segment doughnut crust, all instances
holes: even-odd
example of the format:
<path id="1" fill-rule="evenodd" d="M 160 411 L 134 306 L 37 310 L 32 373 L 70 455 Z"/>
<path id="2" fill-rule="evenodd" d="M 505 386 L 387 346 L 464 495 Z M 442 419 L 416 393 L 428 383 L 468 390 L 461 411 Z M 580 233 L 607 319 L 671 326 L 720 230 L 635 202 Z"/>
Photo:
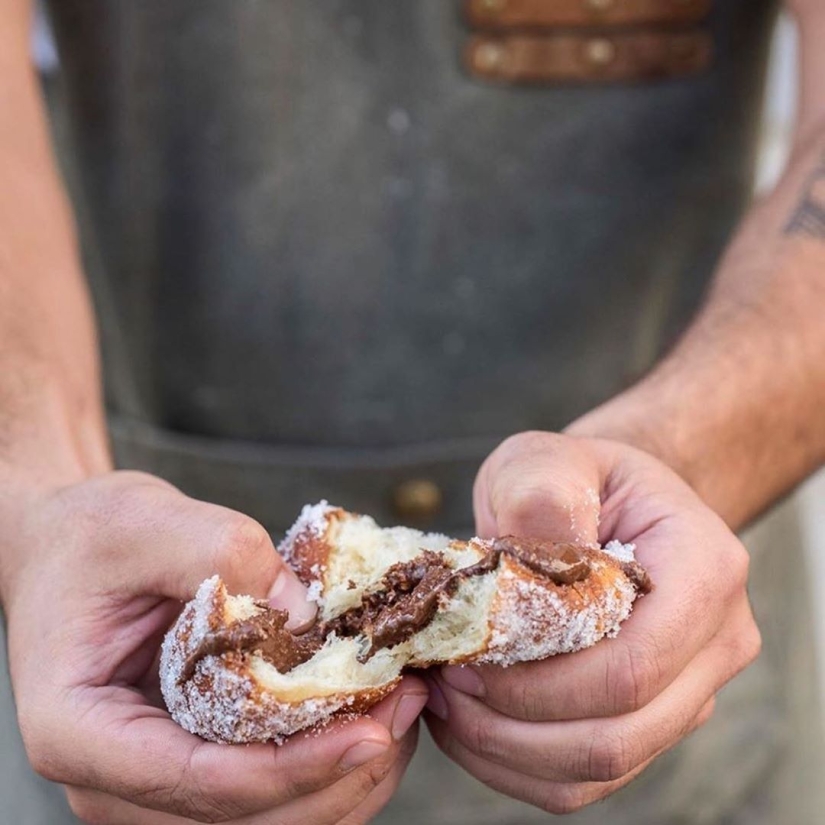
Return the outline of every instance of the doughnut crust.
<path id="1" fill-rule="evenodd" d="M 505 666 L 587 648 L 606 636 L 613 636 L 631 612 L 634 600 L 652 587 L 646 573 L 634 560 L 632 547 L 612 542 L 602 549 L 517 538 L 456 540 L 399 527 L 382 529 L 371 519 L 322 503 L 307 507 L 277 549 L 303 582 L 319 608 L 318 625 L 306 636 L 296 639 L 280 629 L 286 617 L 247 596 L 230 596 L 217 576 L 204 582 L 164 640 L 161 659 L 161 688 L 172 717 L 188 731 L 215 742 L 279 742 L 296 731 L 321 725 L 340 713 L 362 713 L 397 686 L 404 668 L 420 668 L 443 664 L 487 663 Z M 292 652 L 284 658 L 283 644 Z"/>

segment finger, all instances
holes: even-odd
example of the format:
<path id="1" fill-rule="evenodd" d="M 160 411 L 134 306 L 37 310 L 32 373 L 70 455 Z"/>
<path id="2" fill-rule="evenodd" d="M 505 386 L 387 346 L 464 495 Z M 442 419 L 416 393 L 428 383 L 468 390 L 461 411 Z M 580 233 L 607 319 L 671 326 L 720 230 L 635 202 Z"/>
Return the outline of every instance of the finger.
<path id="1" fill-rule="evenodd" d="M 589 544 L 597 541 L 600 506 L 601 473 L 599 465 L 584 442 L 550 433 L 523 433 L 506 440 L 484 463 L 476 480 L 473 496 L 478 531 L 481 536 L 494 536 L 510 534 Z"/>
<path id="2" fill-rule="evenodd" d="M 193 820 L 146 809 L 100 791 L 89 788 L 67 786 L 66 793 L 70 809 L 77 818 L 88 825 L 102 824 L 111 825 L 190 825 Z"/>
<path id="3" fill-rule="evenodd" d="M 422 678 L 411 675 L 405 675 L 398 687 L 382 701 L 368 710 L 369 717 L 381 724 L 389 731 L 395 741 L 400 741 L 407 732 L 411 729 L 423 710 L 429 695 L 427 684 Z"/>
<path id="4" fill-rule="evenodd" d="M 733 674 L 728 658 L 726 645 L 718 644 L 707 650 L 662 694 L 640 711 L 620 717 L 556 722 L 527 722 L 506 717 L 444 684 L 440 683 L 447 709 L 447 724 L 451 735 L 469 750 L 490 761 L 537 778 L 561 782 L 613 781 L 627 774 L 659 752 L 670 747 L 685 735 L 706 704 Z"/>
<path id="5" fill-rule="evenodd" d="M 483 759 L 457 743 L 448 739 L 440 740 L 438 734 L 431 728 L 432 735 L 438 746 L 446 755 L 485 785 L 509 797 L 517 799 L 556 815 L 570 814 L 605 798 L 619 790 L 643 772 L 649 765 L 640 766 L 638 770 L 622 779 L 607 783 L 559 783 L 536 780 Z"/>
<path id="6" fill-rule="evenodd" d="M 307 600 L 306 589 L 279 556 L 267 531 L 255 520 L 230 509 L 188 498 L 167 486 L 141 483 L 131 485 L 121 484 L 91 499 L 95 508 L 92 542 L 99 558 L 107 567 L 107 582 L 130 592 L 171 597 L 184 601 L 192 598 L 202 580 L 218 573 L 231 592 L 270 598 L 275 605 L 290 612 L 290 629 L 301 628 L 314 620 L 316 604 Z"/>
<path id="7" fill-rule="evenodd" d="M 415 725 L 397 745 L 391 759 L 384 765 L 377 763 L 342 779 L 325 790 L 256 814 L 226 821 L 238 825 L 343 825 L 367 822 L 385 806 L 395 791 L 414 752 L 417 740 L 419 726 Z M 66 790 L 70 806 L 77 817 L 85 822 L 124 825 L 188 825 L 197 820 L 150 810 L 102 792 L 87 788 L 71 787 Z"/>
<path id="8" fill-rule="evenodd" d="M 390 733 L 383 725 L 367 717 L 333 724 L 322 732 L 296 736 L 280 747 L 269 744 L 227 746 L 205 742 L 179 728 L 162 712 L 139 704 L 142 699 L 131 691 L 106 688 L 107 699 L 97 705 L 78 707 L 72 716 L 83 720 L 82 729 L 45 724 L 46 730 L 66 730 L 66 741 L 53 741 L 53 753 L 72 753 L 73 760 L 59 760 L 62 767 L 52 773 L 47 767 L 43 773 L 55 781 L 96 788 L 141 806 L 195 819 L 226 819 L 255 813 L 323 789 L 360 766 L 386 756 L 392 745 Z M 406 694 L 403 687 L 395 694 L 396 703 Z M 84 734 L 89 729 L 96 732 L 94 738 Z"/>
<path id="9" fill-rule="evenodd" d="M 389 767 L 362 769 L 365 773 L 356 772 L 352 779 L 348 776 L 326 789 L 294 801 L 252 815 L 224 821 L 239 825 L 351 825 L 368 822 L 385 806 L 397 788 L 415 750 L 418 733 L 417 724 L 398 745 Z M 93 825 L 190 825 L 195 819 L 149 810 L 126 800 L 90 788 L 68 787 L 67 796 L 72 812 L 80 819 Z"/>
<path id="10" fill-rule="evenodd" d="M 391 759 L 382 759 L 353 772 L 329 788 L 311 796 L 296 800 L 277 810 L 278 816 L 272 819 L 271 825 L 320 825 L 324 823 L 339 825 L 367 822 L 381 810 L 397 789 L 416 747 L 418 734 L 417 722 L 400 742 L 394 746 Z"/>
<path id="11" fill-rule="evenodd" d="M 418 734 L 418 719 L 428 696 L 427 688 L 422 679 L 406 675 L 397 689 L 369 711 L 370 716 L 391 731 L 395 744 L 387 756 L 373 762 L 345 777 L 333 786 L 314 795 L 297 800 L 279 809 L 279 825 L 282 821 L 302 825 L 315 825 L 319 822 L 339 822 L 346 817 L 353 822 L 366 821 L 384 806 L 395 790 L 415 750 Z M 369 815 L 365 819 L 361 819 L 365 812 Z"/>
<path id="12" fill-rule="evenodd" d="M 426 700 L 426 689 L 418 679 L 406 679 L 374 709 L 375 718 L 364 717 L 333 723 L 328 729 L 296 735 L 280 747 L 266 744 L 233 747 L 211 744 L 187 733 L 169 720 L 166 714 L 138 704 L 141 698 L 126 690 L 118 691 L 99 705 L 78 714 L 84 721 L 84 730 L 93 729 L 98 733 L 92 738 L 70 730 L 70 737 L 75 743 L 72 776 L 54 778 L 80 785 L 93 785 L 113 795 L 146 807 L 195 818 L 212 817 L 227 819 L 265 810 L 326 788 L 357 768 L 373 763 L 392 764 L 393 730 L 399 740 L 413 724 Z M 105 771 L 99 760 L 105 759 Z"/>
<path id="13" fill-rule="evenodd" d="M 389 802 L 395 793 L 414 754 L 417 745 L 419 733 L 419 726 L 417 721 L 399 744 L 399 754 L 389 773 L 363 801 L 341 821 L 339 825 L 362 825 L 371 821 Z"/>
<path id="14" fill-rule="evenodd" d="M 520 664 L 504 669 L 491 666 L 444 667 L 443 679 L 457 689 L 479 697 L 498 710 L 515 718 L 544 721 L 620 715 L 642 708 L 668 687 L 719 631 L 719 627 L 729 623 L 734 633 L 732 644 L 733 661 L 741 667 L 750 662 L 758 649 L 758 633 L 748 605 L 745 587 L 748 565 L 745 552 L 735 539 L 724 537 L 733 547 L 716 546 L 714 555 L 697 545 L 702 539 L 681 534 L 663 526 L 638 539 L 637 557 L 642 557 L 655 583 L 655 590 L 635 603 L 633 612 L 615 638 L 605 639 L 589 649 L 536 662 Z"/>
<path id="15" fill-rule="evenodd" d="M 434 740 L 439 748 L 449 757 L 481 782 L 495 790 L 533 805 L 554 814 L 568 814 L 607 797 L 631 782 L 647 769 L 664 751 L 659 752 L 622 777 L 606 782 L 563 783 L 536 779 L 530 776 L 502 766 L 474 753 L 452 737 L 447 726 L 428 712 L 425 718 Z M 702 709 L 685 732 L 686 737 L 707 722 L 713 711 L 715 700 L 711 699 Z"/>

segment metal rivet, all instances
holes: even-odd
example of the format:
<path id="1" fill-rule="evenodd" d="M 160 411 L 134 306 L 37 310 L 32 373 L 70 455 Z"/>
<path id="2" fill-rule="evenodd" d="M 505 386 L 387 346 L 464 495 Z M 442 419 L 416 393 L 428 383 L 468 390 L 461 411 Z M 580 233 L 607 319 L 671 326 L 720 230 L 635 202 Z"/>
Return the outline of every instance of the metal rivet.
<path id="1" fill-rule="evenodd" d="M 504 61 L 505 51 L 503 46 L 497 43 L 491 42 L 485 42 L 478 45 L 475 50 L 474 57 L 474 62 L 479 70 L 490 72 L 500 68 Z"/>
<path id="2" fill-rule="evenodd" d="M 412 479 L 401 484 L 394 490 L 392 498 L 393 511 L 398 518 L 409 523 L 424 523 L 433 519 L 441 509 L 443 498 L 441 490 L 433 481 L 425 479 Z"/>
<path id="3" fill-rule="evenodd" d="M 586 43 L 584 53 L 586 59 L 591 65 L 598 66 L 605 66 L 613 62 L 616 56 L 616 46 L 609 40 L 603 38 L 591 39 Z"/>
<path id="4" fill-rule="evenodd" d="M 616 0 L 584 0 L 585 7 L 594 12 L 604 12 L 614 7 Z"/>

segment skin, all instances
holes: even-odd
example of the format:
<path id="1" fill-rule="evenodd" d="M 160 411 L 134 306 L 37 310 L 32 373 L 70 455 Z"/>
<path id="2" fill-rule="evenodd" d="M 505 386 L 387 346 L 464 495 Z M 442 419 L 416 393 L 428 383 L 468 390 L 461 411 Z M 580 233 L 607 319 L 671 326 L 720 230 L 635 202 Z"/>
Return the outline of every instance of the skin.
<path id="1" fill-rule="evenodd" d="M 292 609 L 295 624 L 311 621 L 301 585 L 279 563 L 263 527 L 239 513 L 189 499 L 166 483 L 142 474 L 113 472 L 105 431 L 93 318 L 76 248 L 72 217 L 56 173 L 28 53 L 29 0 L 7 0 L 0 7 L 0 595 L 7 619 L 11 669 L 21 728 L 31 763 L 40 774 L 65 785 L 73 810 L 86 822 L 157 823 L 228 821 L 253 825 L 368 821 L 391 797 L 415 746 L 416 718 L 427 696 L 424 684 L 410 678 L 366 718 L 333 726 L 318 737 L 295 738 L 283 747 L 226 748 L 205 743 L 178 728 L 158 704 L 156 662 L 158 641 L 183 600 L 191 597 L 200 581 L 218 571 L 234 591 L 251 593 Z M 756 657 L 760 643 L 746 597 L 747 555 L 731 530 L 753 518 L 825 460 L 824 362 L 825 238 L 794 217 L 815 194 L 811 185 L 825 159 L 825 6 L 818 0 L 796 0 L 793 7 L 802 25 L 802 109 L 791 167 L 776 192 L 753 208 L 719 270 L 705 306 L 680 344 L 643 382 L 571 425 L 567 434 L 525 433 L 507 440 L 482 467 L 473 493 L 480 534 L 515 532 L 558 538 L 633 541 L 656 583 L 617 638 L 572 656 L 509 668 L 446 669 L 432 678 L 428 724 L 442 749 L 474 775 L 504 793 L 556 812 L 574 810 L 614 792 L 710 716 L 717 690 Z"/>

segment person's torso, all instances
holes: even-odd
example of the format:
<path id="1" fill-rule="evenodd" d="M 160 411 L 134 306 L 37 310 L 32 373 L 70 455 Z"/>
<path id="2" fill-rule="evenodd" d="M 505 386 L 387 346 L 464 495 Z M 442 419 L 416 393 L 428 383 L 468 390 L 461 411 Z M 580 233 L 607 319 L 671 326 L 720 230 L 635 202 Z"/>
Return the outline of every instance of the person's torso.
<path id="1" fill-rule="evenodd" d="M 113 408 L 173 431 L 290 445 L 361 448 L 500 435 L 526 428 L 560 427 L 640 374 L 694 307 L 749 193 L 762 82 L 774 0 L 716 0 L 705 20 L 706 0 L 571 0 L 476 2 L 473 27 L 455 0 L 61 0 L 52 5 L 70 97 L 82 181 L 103 266 L 108 311 L 116 320 L 120 341 L 105 340 Z M 528 50 L 527 64 L 552 76 L 553 60 L 534 45 L 572 38 L 559 58 L 590 81 L 495 82 L 483 72 Z M 712 41 L 709 66 L 682 74 L 678 62 L 704 46 L 704 32 Z M 612 66 L 635 56 L 638 78 L 611 83 Z M 475 30 L 475 74 L 462 62 Z M 642 22 L 618 25 L 624 8 Z"/>
<path id="2" fill-rule="evenodd" d="M 471 529 L 470 489 L 477 464 L 500 437 L 528 427 L 556 428 L 625 385 L 650 364 L 694 310 L 726 240 L 748 200 L 773 0 L 472 0 L 472 26 L 455 0 L 56 0 L 52 4 L 68 91 L 85 240 L 100 317 L 115 445 L 121 462 L 163 474 L 191 493 L 251 512 L 276 532 L 285 528 L 304 502 L 323 496 L 388 521 L 399 514 L 389 503 L 408 481 L 429 480 L 441 529 Z M 822 756 L 810 723 L 818 711 L 810 696 L 794 701 L 808 678 L 776 679 L 792 667 L 790 650 L 808 662 L 807 616 L 782 610 L 794 563 L 757 550 L 754 561 L 755 600 L 767 641 L 761 665 L 736 682 L 721 723 L 661 763 L 632 791 L 574 821 L 700 823 L 808 821 L 801 807 L 792 742 Z M 383 821 L 528 822 L 543 816 L 478 788 L 447 763 L 421 760 Z"/>

